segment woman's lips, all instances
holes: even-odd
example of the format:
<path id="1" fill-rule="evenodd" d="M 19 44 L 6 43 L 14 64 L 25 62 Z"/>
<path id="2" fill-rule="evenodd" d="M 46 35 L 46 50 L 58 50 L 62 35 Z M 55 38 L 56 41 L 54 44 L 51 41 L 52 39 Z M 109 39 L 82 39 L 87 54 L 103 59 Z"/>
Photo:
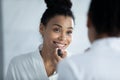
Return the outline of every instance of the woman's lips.
<path id="1" fill-rule="evenodd" d="M 53 41 L 53 42 L 56 46 L 56 47 L 60 48 L 64 48 L 66 44 L 65 44 L 58 42 Z"/>

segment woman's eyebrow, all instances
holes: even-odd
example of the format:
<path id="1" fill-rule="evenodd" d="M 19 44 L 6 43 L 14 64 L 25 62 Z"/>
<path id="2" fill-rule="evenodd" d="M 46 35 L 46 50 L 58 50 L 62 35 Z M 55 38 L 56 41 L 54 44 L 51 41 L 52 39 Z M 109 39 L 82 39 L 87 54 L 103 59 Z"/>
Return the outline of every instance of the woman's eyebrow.
<path id="1" fill-rule="evenodd" d="M 73 29 L 73 27 L 68 27 L 68 29 Z"/>
<path id="2" fill-rule="evenodd" d="M 52 24 L 57 26 L 61 28 L 62 28 L 62 26 L 58 24 Z"/>
<path id="3" fill-rule="evenodd" d="M 62 26 L 58 24 L 52 24 L 57 26 L 61 28 L 62 28 Z M 73 29 L 73 27 L 68 27 L 68 29 Z"/>

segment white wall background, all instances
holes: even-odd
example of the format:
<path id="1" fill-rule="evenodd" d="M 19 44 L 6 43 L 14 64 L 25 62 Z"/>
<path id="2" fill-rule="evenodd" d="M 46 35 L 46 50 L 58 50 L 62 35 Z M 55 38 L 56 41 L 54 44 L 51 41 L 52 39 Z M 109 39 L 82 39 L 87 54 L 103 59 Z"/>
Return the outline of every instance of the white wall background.
<path id="1" fill-rule="evenodd" d="M 44 0 L 3 0 L 2 2 L 3 22 L 4 46 L 4 73 L 5 75 L 8 67 L 8 65 L 11 59 L 15 56 L 29 52 L 35 50 L 41 42 L 41 37 L 39 33 L 39 25 L 40 19 L 42 15 L 46 8 L 46 4 L 45 6 Z M 80 53 L 84 50 L 90 45 L 88 40 L 87 33 L 86 21 L 87 19 L 87 12 L 89 5 L 90 0 L 72 0 L 73 4 L 72 10 L 73 10 L 76 19 L 76 23 L 73 35 L 73 40 L 69 48 L 67 49 L 73 54 Z"/>

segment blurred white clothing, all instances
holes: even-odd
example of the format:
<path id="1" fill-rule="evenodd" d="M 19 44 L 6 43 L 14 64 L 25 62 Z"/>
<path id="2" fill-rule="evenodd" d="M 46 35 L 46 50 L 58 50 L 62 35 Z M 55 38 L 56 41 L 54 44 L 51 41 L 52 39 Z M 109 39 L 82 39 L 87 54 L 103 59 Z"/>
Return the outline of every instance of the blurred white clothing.
<path id="1" fill-rule="evenodd" d="M 106 38 L 97 40 L 92 43 L 91 48 L 82 54 L 78 54 L 66 59 L 61 62 L 60 63 L 58 67 L 58 80 L 120 80 L 120 38 L 112 37 L 114 38 Z"/>
<path id="2" fill-rule="evenodd" d="M 12 59 L 8 68 L 7 74 L 6 76 L 6 80 L 57 80 L 57 73 L 53 74 L 52 76 L 48 77 L 46 72 L 43 60 L 40 54 L 40 52 L 42 45 L 41 47 L 36 50 L 36 51 L 26 54 L 24 54 L 20 56 L 18 56 Z"/>

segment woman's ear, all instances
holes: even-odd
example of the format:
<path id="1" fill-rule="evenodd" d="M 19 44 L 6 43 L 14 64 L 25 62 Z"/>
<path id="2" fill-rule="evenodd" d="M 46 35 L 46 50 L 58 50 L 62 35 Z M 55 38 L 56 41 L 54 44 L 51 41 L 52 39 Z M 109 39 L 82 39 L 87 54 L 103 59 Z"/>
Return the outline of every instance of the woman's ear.
<path id="1" fill-rule="evenodd" d="M 96 33 L 95 28 L 94 28 L 90 17 L 88 15 L 87 19 L 87 23 L 88 33 L 89 41 L 92 43 L 96 38 Z"/>
<path id="2" fill-rule="evenodd" d="M 39 27 L 39 31 L 43 37 L 44 33 L 45 26 L 41 23 Z"/>
<path id="3" fill-rule="evenodd" d="M 89 29 L 92 25 L 92 22 L 88 14 L 87 19 L 87 26 Z"/>

